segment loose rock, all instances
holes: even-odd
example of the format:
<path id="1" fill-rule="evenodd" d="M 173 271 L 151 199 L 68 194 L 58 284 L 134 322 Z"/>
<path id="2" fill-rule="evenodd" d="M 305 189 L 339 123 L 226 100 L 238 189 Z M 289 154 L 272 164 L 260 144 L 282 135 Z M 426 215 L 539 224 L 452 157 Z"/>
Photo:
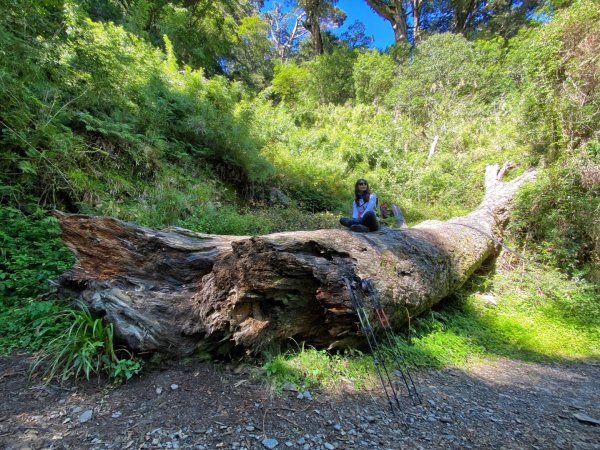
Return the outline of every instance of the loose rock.
<path id="1" fill-rule="evenodd" d="M 92 417 L 93 415 L 93 411 L 91 410 L 86 410 L 86 411 L 82 413 L 79 417 L 79 422 L 82 423 L 88 422 Z"/>
<path id="2" fill-rule="evenodd" d="M 270 438 L 266 438 L 261 442 L 264 447 L 270 450 L 273 449 L 278 446 L 278 441 L 275 439 Z"/>

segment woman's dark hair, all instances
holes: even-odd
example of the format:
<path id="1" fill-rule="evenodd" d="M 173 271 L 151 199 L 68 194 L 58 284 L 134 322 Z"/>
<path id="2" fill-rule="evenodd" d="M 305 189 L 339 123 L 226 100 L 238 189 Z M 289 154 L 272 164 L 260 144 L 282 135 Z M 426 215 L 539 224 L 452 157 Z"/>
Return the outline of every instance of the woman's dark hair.
<path id="1" fill-rule="evenodd" d="M 356 181 L 355 186 L 355 202 L 358 207 L 359 197 L 359 195 L 360 191 L 358 189 L 359 184 L 363 184 L 363 183 L 367 185 L 367 190 L 363 192 L 365 193 L 362 195 L 364 195 L 363 200 L 368 203 L 370 196 L 370 188 L 368 182 L 364 179 L 360 179 Z"/>

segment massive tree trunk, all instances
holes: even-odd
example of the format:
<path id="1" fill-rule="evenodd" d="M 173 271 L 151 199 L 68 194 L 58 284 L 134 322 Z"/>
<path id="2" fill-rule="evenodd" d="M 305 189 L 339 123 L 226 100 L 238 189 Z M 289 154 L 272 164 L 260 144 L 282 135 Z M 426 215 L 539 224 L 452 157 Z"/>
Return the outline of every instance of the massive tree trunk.
<path id="1" fill-rule="evenodd" d="M 317 56 L 323 54 L 323 43 L 321 33 L 320 23 L 319 21 L 324 9 L 327 5 L 321 0 L 302 0 L 301 4 L 306 12 L 307 18 L 303 26 L 310 31 L 314 54 Z"/>
<path id="2" fill-rule="evenodd" d="M 309 12 L 307 22 L 306 20 L 306 25 L 310 31 L 314 54 L 315 56 L 322 55 L 324 51 L 323 48 L 323 44 L 318 16 L 313 12 Z"/>
<path id="3" fill-rule="evenodd" d="M 408 35 L 407 14 L 402 0 L 394 0 L 390 1 L 382 0 L 367 0 L 367 2 L 376 13 L 386 20 L 389 21 L 393 29 L 395 38 L 395 44 L 408 42 Z M 416 34 L 418 30 L 415 29 Z"/>
<path id="4" fill-rule="evenodd" d="M 140 227 L 110 218 L 56 213 L 62 229 L 62 238 L 78 258 L 75 266 L 61 277 L 62 285 L 74 291 L 92 310 L 102 313 L 115 327 L 116 334 L 134 350 L 164 352 L 181 356 L 198 349 L 229 351 L 234 347 L 256 353 L 271 343 L 281 343 L 291 338 L 318 346 L 344 346 L 356 341 L 358 330 L 344 279 L 355 277 L 372 280 L 395 327 L 399 327 L 412 317 L 426 310 L 456 289 L 497 249 L 496 242 L 507 219 L 509 204 L 518 187 L 534 176 L 531 171 L 508 183 L 497 182 L 498 166 L 489 166 L 486 172 L 486 195 L 480 206 L 470 214 L 444 222 L 428 221 L 407 229 L 384 229 L 378 232 L 362 234 L 340 229 L 280 233 L 251 237 L 204 235 L 177 228 L 154 230 Z"/>

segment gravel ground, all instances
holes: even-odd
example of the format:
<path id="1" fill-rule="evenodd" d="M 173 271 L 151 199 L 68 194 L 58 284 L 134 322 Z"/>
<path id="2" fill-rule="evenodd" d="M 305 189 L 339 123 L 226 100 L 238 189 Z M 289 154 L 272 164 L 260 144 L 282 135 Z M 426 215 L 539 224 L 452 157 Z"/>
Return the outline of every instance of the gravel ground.
<path id="1" fill-rule="evenodd" d="M 156 449 L 160 448 L 223 449 L 459 449 L 467 448 L 538 449 L 600 449 L 600 361 L 553 364 L 535 364 L 506 359 L 460 368 L 412 372 L 424 403 L 415 407 L 407 396 L 400 399 L 402 410 L 393 417 L 381 388 L 357 391 L 343 379 L 335 390 L 285 391 L 278 395 L 252 375 L 257 370 L 243 366 L 232 368 L 205 363 L 174 364 L 117 387 L 92 382 L 66 385 L 43 385 L 27 380 L 29 357 L 16 355 L 0 359 L 0 448 L 7 449 Z"/>

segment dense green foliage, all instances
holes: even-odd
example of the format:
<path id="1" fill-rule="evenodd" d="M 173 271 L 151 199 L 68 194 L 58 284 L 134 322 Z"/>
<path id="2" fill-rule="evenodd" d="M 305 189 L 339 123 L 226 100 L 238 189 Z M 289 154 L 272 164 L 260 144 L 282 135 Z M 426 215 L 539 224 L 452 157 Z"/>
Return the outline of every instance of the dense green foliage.
<path id="1" fill-rule="evenodd" d="M 184 203 L 191 207 L 213 196 L 214 172 L 220 170 L 234 180 L 250 183 L 262 180 L 270 174 L 270 163 L 259 155 L 259 143 L 248 133 L 251 111 L 240 106 L 242 89 L 221 77 L 205 78 L 201 70 L 179 70 L 167 37 L 165 53 L 150 46 L 141 39 L 112 24 L 93 22 L 64 5 L 62 10 L 50 5 L 27 18 L 35 24 L 51 22 L 48 26 L 24 35 L 20 32 L 20 17 L 4 21 L 0 37 L 7 48 L 13 48 L 11 57 L 2 59 L 1 68 L 4 85 L 1 101 L 6 106 L 0 113 L 3 133 L 0 139 L 3 155 L 0 179 L 3 197 L 15 204 L 39 199 L 44 205 L 54 205 L 71 209 L 99 207 L 102 212 L 119 215 L 120 203 L 157 205 L 168 204 L 156 211 L 157 217 L 146 217 L 149 224 L 167 223 L 187 214 Z M 56 26 L 68 26 L 68 33 L 57 35 L 49 25 L 56 21 Z M 23 1 L 22 8 L 31 8 L 30 3 Z"/>
<path id="2" fill-rule="evenodd" d="M 58 239 L 58 225 L 54 218 L 46 217 L 40 210 L 26 217 L 21 211 L 8 207 L 0 207 L 0 214 L 0 292 L 0 351 L 5 352 L 17 348 L 38 349 L 50 337 L 61 330 L 61 324 L 57 322 L 53 324 L 47 323 L 47 329 L 44 337 L 36 330 L 50 316 L 59 312 L 64 305 L 48 294 L 51 287 L 49 282 L 68 269 L 74 258 Z"/>
<path id="3" fill-rule="evenodd" d="M 0 291 L 6 300 L 13 304 L 18 304 L 22 298 L 28 298 L 36 296 L 48 290 L 48 280 L 55 277 L 69 268 L 73 258 L 69 251 L 58 240 L 59 230 L 55 218 L 45 216 L 43 211 L 37 211 L 27 216 L 17 209 L 8 207 L 0 209 L 0 222 L 4 225 L 0 230 L 0 244 L 2 259 L 2 264 L 0 268 Z"/>
<path id="4" fill-rule="evenodd" d="M 314 57 L 307 42 L 291 49 L 286 61 L 276 61 L 268 24 L 249 1 L 206 1 L 17 0 L 0 4 L 0 241 L 0 347 L 4 352 L 17 348 L 37 349 L 46 342 L 73 342 L 67 359 L 56 358 L 56 373 L 89 375 L 92 370 L 131 375 L 138 368 L 111 358 L 109 326 L 74 311 L 55 315 L 68 307 L 49 290 L 49 282 L 69 267 L 73 259 L 59 241 L 56 222 L 44 212 L 50 209 L 108 215 L 153 227 L 177 225 L 208 233 L 245 234 L 336 226 L 336 216 L 349 210 L 353 182 L 365 176 L 384 202 L 401 204 L 410 223 L 429 218 L 443 219 L 470 211 L 482 198 L 484 165 L 512 160 L 518 173 L 535 164 L 540 176 L 519 195 L 510 231 L 513 242 L 549 269 L 542 283 L 554 286 L 558 296 L 540 300 L 533 294 L 520 297 L 504 286 L 499 293 L 504 303 L 492 312 L 475 305 L 469 295 L 457 310 L 440 311 L 414 325 L 411 352 L 434 352 L 436 338 L 441 348 L 453 348 L 444 339 L 465 343 L 465 333 L 480 337 L 467 340 L 465 353 L 518 354 L 506 346 L 515 342 L 537 355 L 563 355 L 561 346 L 527 330 L 520 337 L 515 317 L 535 302 L 534 326 L 575 342 L 575 327 L 559 318 L 575 305 L 593 319 L 576 324 L 582 346 L 563 352 L 568 357 L 598 355 L 588 344 L 597 331 L 597 285 L 600 280 L 600 8 L 597 1 L 554 2 L 543 11 L 544 23 L 499 13 L 487 18 L 485 33 L 430 33 L 411 49 L 398 45 L 382 53 L 356 44 L 362 37 L 339 38 L 324 32 L 324 54 Z M 501 276 L 526 292 L 539 292 L 508 271 Z M 414 356 L 414 364 L 458 361 L 443 356 Z M 87 366 L 69 367 L 79 347 L 86 354 Z M 281 357 L 267 370 L 277 374 Z M 532 345 L 537 339 L 546 349 Z"/>

